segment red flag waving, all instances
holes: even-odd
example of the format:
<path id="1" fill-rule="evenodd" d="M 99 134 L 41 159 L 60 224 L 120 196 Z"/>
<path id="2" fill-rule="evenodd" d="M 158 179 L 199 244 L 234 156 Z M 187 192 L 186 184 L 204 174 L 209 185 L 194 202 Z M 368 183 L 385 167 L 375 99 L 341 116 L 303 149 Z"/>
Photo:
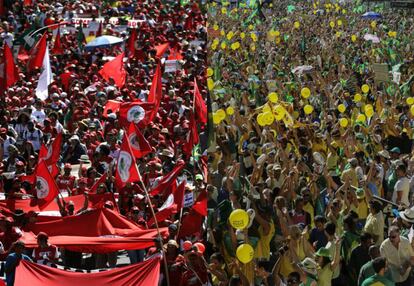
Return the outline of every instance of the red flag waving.
<path id="1" fill-rule="evenodd" d="M 117 161 L 115 180 L 115 183 L 118 189 L 122 188 L 129 182 L 136 182 L 141 181 L 141 179 L 135 159 L 133 155 L 128 137 L 125 131 Z"/>
<path id="2" fill-rule="evenodd" d="M 184 180 L 176 189 L 172 194 L 170 194 L 164 203 L 158 210 L 158 211 L 155 216 L 157 220 L 157 222 L 161 222 L 167 219 L 171 215 L 180 211 L 183 205 L 184 196 L 186 181 Z M 155 222 L 154 218 L 151 218 L 148 222 L 148 226 L 152 226 Z"/>
<path id="3" fill-rule="evenodd" d="M 169 187 L 174 183 L 175 185 L 175 181 L 177 177 L 184 168 L 185 167 L 185 163 L 181 162 L 183 163 L 178 163 L 174 169 L 171 172 L 164 176 L 150 192 L 153 196 L 160 193 L 164 192 L 169 189 Z"/>
<path id="4" fill-rule="evenodd" d="M 152 151 L 152 149 L 150 145 L 146 139 L 144 137 L 138 128 L 134 123 L 131 123 L 129 127 L 128 134 L 129 139 L 131 146 L 131 148 L 136 159 L 137 158 L 141 158 Z"/>
<path id="5" fill-rule="evenodd" d="M 107 174 L 106 173 L 100 177 L 94 184 L 91 188 L 89 192 L 94 194 L 96 193 L 99 186 L 100 185 L 105 183 L 107 178 Z"/>
<path id="6" fill-rule="evenodd" d="M 112 100 L 108 100 L 104 108 L 103 115 L 105 118 L 108 114 L 108 112 L 110 109 L 112 113 L 117 113 L 115 112 L 119 111 L 119 110 L 121 103 L 120 101 Z"/>
<path id="7" fill-rule="evenodd" d="M 165 43 L 160 45 L 159 45 L 155 47 L 156 53 L 156 57 L 158 58 L 162 57 L 169 47 L 169 43 Z"/>
<path id="8" fill-rule="evenodd" d="M 192 209 L 198 213 L 203 216 L 207 216 L 207 194 L 206 190 L 203 190 L 198 196 L 192 208 Z"/>
<path id="9" fill-rule="evenodd" d="M 149 93 L 147 102 L 152 103 L 156 106 L 154 106 L 154 111 L 149 119 L 151 122 L 156 115 L 161 102 L 162 96 L 162 90 L 161 71 L 160 64 L 158 64 L 155 73 L 153 77 L 151 88 Z"/>
<path id="10" fill-rule="evenodd" d="M 37 167 L 36 174 L 36 179 L 35 188 L 38 201 L 38 205 L 40 210 L 44 209 L 47 205 L 53 201 L 58 194 L 58 188 L 48 169 L 46 164 L 44 160 L 42 160 Z"/>
<path id="11" fill-rule="evenodd" d="M 64 53 L 63 48 L 61 42 L 60 32 L 60 28 L 59 27 L 57 34 L 55 38 L 54 46 L 52 50 L 51 51 L 52 54 L 57 55 L 62 55 Z"/>
<path id="12" fill-rule="evenodd" d="M 46 51 L 47 43 L 47 37 L 46 32 L 41 38 L 38 43 L 34 46 L 30 52 L 30 57 L 28 63 L 28 71 L 32 71 L 37 68 L 41 68 L 43 65 L 43 59 Z"/>
<path id="13" fill-rule="evenodd" d="M 119 110 L 119 122 L 122 127 L 129 128 L 130 123 L 132 122 L 140 127 L 144 127 L 149 124 L 151 118 L 154 111 L 154 103 L 134 102 L 129 102 L 127 103 L 121 103 Z"/>
<path id="14" fill-rule="evenodd" d="M 112 60 L 106 63 L 103 67 L 99 72 L 99 73 L 107 82 L 111 78 L 113 79 L 117 87 L 121 88 L 125 83 L 127 74 L 123 63 L 124 53 L 122 53 L 116 57 Z"/>
<path id="15" fill-rule="evenodd" d="M 130 36 L 128 40 L 127 46 L 129 51 L 128 55 L 130 58 L 135 56 L 135 43 L 137 39 L 137 31 L 136 29 L 132 29 Z"/>
<path id="16" fill-rule="evenodd" d="M 7 44 L 4 45 L 3 60 L 3 66 L 1 78 L 1 90 L 3 91 L 7 89 L 7 88 L 11 86 L 19 80 L 19 73 L 14 61 L 12 52 L 10 48 Z"/>
<path id="17" fill-rule="evenodd" d="M 194 111 L 191 111 L 190 118 L 190 129 L 187 135 L 187 140 L 185 144 L 184 144 L 182 148 L 185 154 L 189 157 L 191 156 L 194 145 L 198 144 L 199 143 L 199 139 L 197 127 L 196 125 Z"/>
<path id="18" fill-rule="evenodd" d="M 51 165 L 56 164 L 58 161 L 60 156 L 60 152 L 62 141 L 62 133 L 58 133 L 57 137 L 54 140 L 51 145 L 47 148 L 42 144 L 41 148 L 39 151 L 39 160 L 42 159 L 45 161 L 48 166 Z"/>
<path id="19" fill-rule="evenodd" d="M 203 124 L 206 124 L 207 122 L 207 107 L 204 100 L 200 94 L 196 79 L 194 79 L 194 110 L 197 116 L 198 121 Z"/>

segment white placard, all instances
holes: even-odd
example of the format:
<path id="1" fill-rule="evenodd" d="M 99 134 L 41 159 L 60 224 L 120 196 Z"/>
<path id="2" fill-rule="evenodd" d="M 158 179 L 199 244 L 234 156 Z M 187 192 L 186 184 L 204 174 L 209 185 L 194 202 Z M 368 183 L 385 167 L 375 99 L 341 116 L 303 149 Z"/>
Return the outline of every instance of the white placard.
<path id="1" fill-rule="evenodd" d="M 176 72 L 174 71 L 180 70 L 181 67 L 179 62 L 177 61 L 179 60 L 166 60 L 165 63 L 165 72 L 167 73 L 172 72 Z"/>
<path id="2" fill-rule="evenodd" d="M 194 203 L 193 198 L 193 192 L 191 192 L 184 195 L 184 207 L 191 207 L 193 204 Z"/>

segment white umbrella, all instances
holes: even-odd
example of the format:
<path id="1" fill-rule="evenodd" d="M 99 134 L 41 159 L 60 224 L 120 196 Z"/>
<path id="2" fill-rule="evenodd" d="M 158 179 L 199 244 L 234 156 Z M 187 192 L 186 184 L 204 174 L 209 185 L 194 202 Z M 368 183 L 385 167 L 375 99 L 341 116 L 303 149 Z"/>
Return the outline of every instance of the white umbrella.
<path id="1" fill-rule="evenodd" d="M 123 43 L 124 40 L 121 38 L 116 37 L 108 35 L 104 35 L 96 38 L 87 44 L 86 44 L 85 48 L 88 49 L 101 48 L 110 47 L 110 46 L 118 44 Z"/>

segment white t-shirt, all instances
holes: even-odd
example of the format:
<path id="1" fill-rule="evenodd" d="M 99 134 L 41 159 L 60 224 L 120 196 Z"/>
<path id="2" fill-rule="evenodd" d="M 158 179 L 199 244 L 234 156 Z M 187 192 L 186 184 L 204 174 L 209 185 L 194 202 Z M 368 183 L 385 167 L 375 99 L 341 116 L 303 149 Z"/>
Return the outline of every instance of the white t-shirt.
<path id="1" fill-rule="evenodd" d="M 46 117 L 46 115 L 44 111 L 42 110 L 34 110 L 33 112 L 32 110 L 31 118 L 41 125 L 43 126 L 43 123 Z"/>
<path id="2" fill-rule="evenodd" d="M 394 187 L 394 191 L 392 197 L 392 202 L 396 203 L 397 199 L 397 192 L 402 192 L 402 194 L 401 203 L 406 205 L 407 207 L 410 206 L 409 199 L 409 195 L 410 185 L 409 180 L 407 177 L 406 177 L 399 178 Z"/>

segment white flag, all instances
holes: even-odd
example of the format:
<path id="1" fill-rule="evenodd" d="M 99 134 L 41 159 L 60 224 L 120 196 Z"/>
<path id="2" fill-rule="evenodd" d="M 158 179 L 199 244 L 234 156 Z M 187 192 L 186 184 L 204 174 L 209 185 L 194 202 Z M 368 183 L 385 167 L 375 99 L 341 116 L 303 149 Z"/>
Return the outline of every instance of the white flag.
<path id="1" fill-rule="evenodd" d="M 39 78 L 38 83 L 36 90 L 36 95 L 39 99 L 44 100 L 48 98 L 48 88 L 49 84 L 53 82 L 53 77 L 50 63 L 49 52 L 48 47 L 46 47 L 45 55 L 44 55 L 42 67 L 42 72 Z"/>

